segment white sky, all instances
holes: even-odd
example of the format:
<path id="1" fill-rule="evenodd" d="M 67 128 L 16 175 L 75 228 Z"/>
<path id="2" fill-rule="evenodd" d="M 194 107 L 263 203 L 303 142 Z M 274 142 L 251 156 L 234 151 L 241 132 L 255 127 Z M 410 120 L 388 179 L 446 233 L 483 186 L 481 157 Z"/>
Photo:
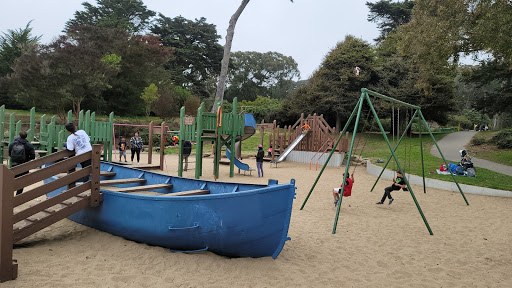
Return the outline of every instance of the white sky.
<path id="1" fill-rule="evenodd" d="M 361 38 L 371 43 L 378 35 L 376 24 L 367 22 L 368 9 L 365 4 L 366 0 L 295 0 L 293 4 L 288 0 L 252 0 L 248 5 L 237 22 L 232 51 L 255 51 L 262 52 L 275 51 L 294 58 L 298 64 L 302 79 L 307 79 L 316 70 L 327 53 L 348 34 Z M 83 9 L 82 0 L 0 0 L 0 32 L 5 32 L 9 29 L 23 28 L 32 19 L 33 36 L 43 35 L 42 42 L 47 44 L 61 34 L 66 21 L 72 18 L 75 11 Z M 216 24 L 219 35 L 223 37 L 219 42 L 224 46 L 224 39 L 229 20 L 240 4 L 242 0 L 143 0 L 148 9 L 172 18 L 179 15 L 191 20 L 202 17 L 206 18 L 208 23 Z M 96 6 L 96 0 L 86 1 Z"/>

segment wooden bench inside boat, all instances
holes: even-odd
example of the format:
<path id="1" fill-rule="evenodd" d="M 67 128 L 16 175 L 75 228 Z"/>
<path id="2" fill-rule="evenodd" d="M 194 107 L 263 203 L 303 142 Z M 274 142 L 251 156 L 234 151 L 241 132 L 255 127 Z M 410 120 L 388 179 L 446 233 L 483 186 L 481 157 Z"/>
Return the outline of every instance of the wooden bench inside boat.
<path id="1" fill-rule="evenodd" d="M 161 189 L 170 189 L 174 186 L 171 184 L 154 184 L 152 185 L 143 185 L 131 187 L 126 187 L 122 188 L 116 187 L 112 187 L 104 188 L 109 191 L 126 193 L 131 192 L 149 191 Z M 167 194 L 163 194 L 161 195 L 165 195 Z"/>
<path id="2" fill-rule="evenodd" d="M 205 190 L 200 189 L 196 190 L 191 190 L 179 192 L 166 194 L 162 196 L 186 196 L 199 195 L 203 195 L 210 194 L 210 190 Z"/>
<path id="3" fill-rule="evenodd" d="M 116 176 L 116 172 L 102 171 L 100 171 L 100 176 L 111 177 Z M 58 177 L 56 178 L 61 178 L 67 176 L 65 175 L 69 175 L 66 173 L 60 173 L 54 176 Z M 76 168 L 77 171 L 83 168 Z"/>
<path id="4" fill-rule="evenodd" d="M 100 180 L 100 186 L 105 186 L 122 184 L 139 183 L 145 183 L 146 181 L 146 179 L 138 178 L 127 178 L 123 179 L 119 179 L 105 180 Z"/>

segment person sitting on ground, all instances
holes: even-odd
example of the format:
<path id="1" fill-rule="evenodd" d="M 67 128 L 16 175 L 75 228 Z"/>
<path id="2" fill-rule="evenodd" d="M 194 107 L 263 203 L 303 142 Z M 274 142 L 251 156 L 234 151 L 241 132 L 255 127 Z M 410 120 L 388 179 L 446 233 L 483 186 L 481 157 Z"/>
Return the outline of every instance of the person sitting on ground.
<path id="1" fill-rule="evenodd" d="M 26 140 L 28 134 L 24 131 L 19 132 L 19 137 L 15 138 L 13 142 L 9 145 L 8 150 L 9 155 L 11 159 L 11 167 L 17 166 L 35 159 L 35 150 L 32 144 Z M 15 178 L 25 175 L 29 173 L 27 170 L 26 172 L 16 175 L 15 174 Z M 16 192 L 16 196 L 23 192 L 23 187 Z"/>
<path id="2" fill-rule="evenodd" d="M 119 148 L 120 154 L 119 159 L 121 162 L 123 155 L 126 163 L 127 161 L 126 154 L 127 144 L 126 139 L 125 137 L 121 137 L 121 139 L 119 143 Z"/>
<path id="3" fill-rule="evenodd" d="M 388 199 L 389 197 L 389 205 L 393 204 L 394 198 L 392 198 L 391 193 L 392 191 L 399 190 L 403 188 L 404 188 L 405 190 L 406 186 L 404 178 L 399 170 L 397 171 L 396 172 L 396 177 L 397 178 L 393 177 L 393 184 L 390 186 L 385 188 L 385 191 L 383 196 L 380 202 L 375 203 L 378 204 L 383 204 L 387 196 Z"/>
<path id="4" fill-rule="evenodd" d="M 354 181 L 354 173 L 351 175 L 348 173 L 345 184 L 343 195 L 343 197 L 346 197 L 351 196 L 352 189 Z M 340 198 L 341 188 L 344 185 L 341 185 L 340 188 L 334 188 L 333 191 L 334 203 L 335 207 L 337 205 Z"/>
<path id="5" fill-rule="evenodd" d="M 441 165 L 439 170 L 442 172 L 447 172 L 448 171 L 446 166 L 444 162 L 442 165 Z"/>

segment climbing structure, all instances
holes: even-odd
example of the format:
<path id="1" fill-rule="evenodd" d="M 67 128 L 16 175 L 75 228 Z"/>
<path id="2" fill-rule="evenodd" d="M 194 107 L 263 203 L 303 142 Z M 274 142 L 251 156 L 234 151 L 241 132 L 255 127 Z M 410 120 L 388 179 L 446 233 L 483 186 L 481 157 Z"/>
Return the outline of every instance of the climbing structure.
<path id="1" fill-rule="evenodd" d="M 198 179 L 202 176 L 202 163 L 204 143 L 213 143 L 215 148 L 214 163 L 214 170 L 215 178 L 219 177 L 219 166 L 221 155 L 221 147 L 225 145 L 231 151 L 235 151 L 235 142 L 241 140 L 246 135 L 245 130 L 245 115 L 237 113 L 237 97 L 233 101 L 233 109 L 231 113 L 222 113 L 221 108 L 215 113 L 205 112 L 205 106 L 203 102 L 197 110 L 197 116 L 187 116 L 185 113 L 185 107 L 182 107 L 180 111 L 179 163 L 178 174 L 181 177 L 183 173 L 183 141 L 187 140 L 196 143 L 196 153 L 195 178 Z M 230 177 L 234 177 L 234 167 L 235 153 L 230 153 Z"/>

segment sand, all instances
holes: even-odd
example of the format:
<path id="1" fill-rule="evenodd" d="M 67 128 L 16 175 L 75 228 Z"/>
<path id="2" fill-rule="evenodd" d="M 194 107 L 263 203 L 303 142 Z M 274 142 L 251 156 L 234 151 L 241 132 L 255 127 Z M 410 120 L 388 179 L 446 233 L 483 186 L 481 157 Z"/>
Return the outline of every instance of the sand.
<path id="1" fill-rule="evenodd" d="M 229 166 L 221 166 L 220 180 L 250 183 L 266 183 L 271 177 L 281 183 L 296 179 L 297 198 L 294 202 L 289 234 L 292 240 L 287 242 L 278 258 L 274 260 L 270 257 L 255 259 L 247 258 L 231 259 L 208 252 L 189 254 L 171 253 L 166 249 L 137 243 L 80 225 L 66 219 L 27 238 L 13 252 L 19 264 L 18 280 L 0 284 L 1 287 L 268 287 L 512 287 L 512 199 L 474 195 L 465 195 L 471 205 L 467 207 L 459 193 L 430 189 L 424 194 L 421 187 L 413 186 L 417 198 L 434 233 L 430 236 L 408 192 L 393 192 L 395 202 L 391 205 L 376 205 L 390 180 L 377 183 L 376 192 L 368 192 L 377 177 L 366 174 L 364 166 L 356 168 L 354 189 L 351 197 L 344 198 L 336 235 L 331 233 L 336 211 L 332 199 L 332 187 L 339 185 L 344 168 L 327 168 L 303 211 L 299 210 L 319 171 L 308 170 L 308 165 L 283 161 L 278 168 L 270 168 L 268 163 L 264 164 L 265 177 L 238 175 L 229 179 Z M 177 156 L 169 155 L 166 159 L 166 173 L 177 176 Z M 212 157 L 204 161 L 204 179 L 212 179 Z M 192 177 L 194 172 L 189 170 L 184 176 Z M 255 166 L 254 158 L 245 161 Z"/>

